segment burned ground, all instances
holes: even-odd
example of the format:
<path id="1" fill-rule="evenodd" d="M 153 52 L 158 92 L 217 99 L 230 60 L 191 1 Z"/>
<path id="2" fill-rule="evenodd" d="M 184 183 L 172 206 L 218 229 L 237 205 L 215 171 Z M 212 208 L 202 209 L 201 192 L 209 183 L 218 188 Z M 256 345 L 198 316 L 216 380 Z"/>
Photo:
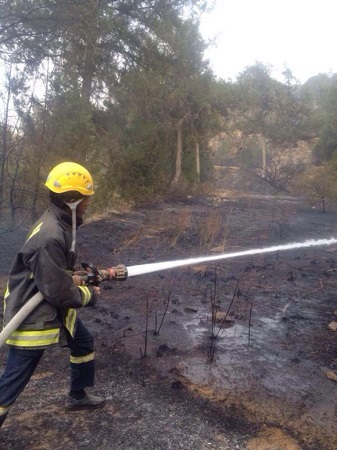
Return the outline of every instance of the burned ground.
<path id="1" fill-rule="evenodd" d="M 337 272 L 337 244 L 238 257 L 131 277 L 124 282 L 104 284 L 98 305 L 79 313 L 94 335 L 96 342 L 97 378 L 96 393 L 107 396 L 108 404 L 103 410 L 90 413 L 65 414 L 63 406 L 68 380 L 67 350 L 56 348 L 47 352 L 30 384 L 13 407 L 0 435 L 0 447 L 8 449 L 47 449 L 56 448 L 79 449 L 153 449 L 332 450 L 337 448 L 337 383 L 326 374 L 337 372 L 336 334 L 327 326 L 337 318 L 335 289 Z M 79 232 L 79 258 L 103 267 L 123 263 L 128 266 L 239 251 L 313 239 L 324 239 L 336 235 L 337 215 L 333 209 L 323 214 L 295 198 L 246 195 L 223 192 L 209 198 L 191 198 L 183 202 L 163 203 L 122 213 L 113 211 L 103 217 L 89 219 Z M 10 261 L 24 237 L 25 229 L 1 235 L 1 274 L 5 276 Z M 0 365 L 4 365 L 5 353 L 1 350 Z"/>

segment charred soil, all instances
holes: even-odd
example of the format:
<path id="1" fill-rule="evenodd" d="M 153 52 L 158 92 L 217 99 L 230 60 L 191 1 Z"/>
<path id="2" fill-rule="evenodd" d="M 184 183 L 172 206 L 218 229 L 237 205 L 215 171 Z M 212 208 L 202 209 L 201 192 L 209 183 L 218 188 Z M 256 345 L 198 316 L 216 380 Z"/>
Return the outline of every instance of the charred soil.
<path id="1" fill-rule="evenodd" d="M 101 284 L 101 297 L 96 307 L 80 311 L 80 316 L 96 338 L 97 383 L 94 392 L 108 398 L 105 408 L 89 413 L 65 413 L 63 405 L 68 386 L 68 357 L 66 349 L 57 348 L 47 351 L 29 385 L 12 408 L 0 434 L 0 449 L 119 449 L 332 450 L 337 448 L 337 382 L 331 378 L 337 371 L 336 333 L 328 325 L 337 320 L 336 310 L 337 244 L 227 259 L 131 277 L 123 282 Z M 78 257 L 102 268 L 122 263 L 128 266 L 219 254 L 335 236 L 337 227 L 336 210 L 323 214 L 294 198 L 220 192 L 213 196 L 159 204 L 123 213 L 113 211 L 101 218 L 90 218 L 78 232 Z M 23 241 L 27 229 L 1 234 L 1 272 L 3 284 L 12 258 Z M 1 349 L 0 370 L 4 368 L 6 352 Z"/>

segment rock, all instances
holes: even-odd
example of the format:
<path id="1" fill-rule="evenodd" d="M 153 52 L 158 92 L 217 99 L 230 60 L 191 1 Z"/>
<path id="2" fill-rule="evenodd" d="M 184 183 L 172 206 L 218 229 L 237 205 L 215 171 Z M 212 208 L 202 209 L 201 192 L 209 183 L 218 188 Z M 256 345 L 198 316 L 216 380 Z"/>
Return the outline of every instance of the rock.
<path id="1" fill-rule="evenodd" d="M 333 331 L 337 331 L 337 322 L 333 321 L 328 325 L 328 328 Z"/>
<path id="2" fill-rule="evenodd" d="M 329 379 L 333 380 L 337 382 L 337 373 L 333 371 L 327 371 L 326 373 L 326 377 Z"/>
<path id="3" fill-rule="evenodd" d="M 228 317 L 227 312 L 225 312 L 217 311 L 215 316 L 215 320 L 217 323 L 221 323 L 225 322 L 229 324 L 234 324 L 235 321 L 234 320 L 232 317 Z"/>

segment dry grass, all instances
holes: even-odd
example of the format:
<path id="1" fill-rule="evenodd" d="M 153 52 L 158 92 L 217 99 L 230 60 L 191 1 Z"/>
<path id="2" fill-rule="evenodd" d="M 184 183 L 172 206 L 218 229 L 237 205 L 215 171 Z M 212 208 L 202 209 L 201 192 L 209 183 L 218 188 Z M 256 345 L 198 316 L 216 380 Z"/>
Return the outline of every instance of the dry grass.
<path id="1" fill-rule="evenodd" d="M 108 218 L 111 214 L 117 215 L 124 214 L 130 212 L 130 206 L 125 203 L 126 204 L 120 205 L 119 205 L 118 209 L 109 208 L 102 210 L 96 211 L 92 211 L 88 210 L 88 213 L 85 218 L 85 222 L 87 223 L 94 222 L 100 220 L 104 220 Z"/>
<path id="2" fill-rule="evenodd" d="M 224 222 L 224 216 L 219 211 L 215 209 L 201 221 L 199 229 L 199 236 L 200 248 L 205 251 L 210 251 L 213 246 L 217 245 L 217 251 L 222 252 L 225 250 L 230 233 L 230 225 L 231 211 Z"/>
<path id="3" fill-rule="evenodd" d="M 124 247 L 135 245 L 144 238 L 154 238 L 164 234 L 169 236 L 171 248 L 174 248 L 182 238 L 192 232 L 197 232 L 199 236 L 200 249 L 208 252 L 211 250 L 218 252 L 223 252 L 227 245 L 231 230 L 230 224 L 231 216 L 231 212 L 224 218 L 220 211 L 216 209 L 212 211 L 209 215 L 205 216 L 197 223 L 194 222 L 191 207 L 185 207 L 181 209 L 164 210 L 155 224 L 144 221 L 134 233 L 127 237 L 121 245 Z"/>
<path id="4" fill-rule="evenodd" d="M 190 207 L 184 207 L 181 211 L 177 217 L 171 219 L 171 223 L 170 225 L 172 237 L 170 243 L 171 247 L 175 247 L 175 246 L 184 233 L 190 229 L 191 229 L 192 219 L 192 211 Z"/>
<path id="5" fill-rule="evenodd" d="M 142 239 L 149 234 L 150 227 L 148 227 L 143 225 L 139 227 L 139 228 L 136 232 L 129 236 L 127 236 L 125 240 L 121 243 L 121 248 L 126 248 L 130 246 L 135 246 Z"/>
<path id="6" fill-rule="evenodd" d="M 173 248 L 182 237 L 184 235 L 191 230 L 193 226 L 192 215 L 192 211 L 190 207 L 186 207 L 180 210 L 164 210 L 156 223 L 150 223 L 145 221 L 132 235 L 126 238 L 122 244 L 125 247 L 138 244 L 136 243 L 145 238 L 154 238 L 164 234 L 170 236 L 170 246 Z"/>

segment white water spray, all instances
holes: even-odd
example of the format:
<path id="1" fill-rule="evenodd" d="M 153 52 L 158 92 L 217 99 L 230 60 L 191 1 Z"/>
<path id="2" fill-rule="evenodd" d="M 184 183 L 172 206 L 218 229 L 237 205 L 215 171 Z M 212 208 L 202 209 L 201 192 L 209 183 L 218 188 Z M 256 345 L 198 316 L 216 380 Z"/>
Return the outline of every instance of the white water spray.
<path id="1" fill-rule="evenodd" d="M 195 265 L 201 263 L 233 258 L 243 256 L 282 251 L 317 246 L 328 246 L 337 243 L 337 239 L 331 238 L 332 239 L 309 240 L 304 242 L 287 244 L 268 247 L 266 248 L 254 249 L 232 253 L 228 253 L 211 256 L 206 256 L 181 260 L 161 262 L 130 266 L 128 268 L 128 276 L 130 277 L 155 272 L 190 265 Z"/>

